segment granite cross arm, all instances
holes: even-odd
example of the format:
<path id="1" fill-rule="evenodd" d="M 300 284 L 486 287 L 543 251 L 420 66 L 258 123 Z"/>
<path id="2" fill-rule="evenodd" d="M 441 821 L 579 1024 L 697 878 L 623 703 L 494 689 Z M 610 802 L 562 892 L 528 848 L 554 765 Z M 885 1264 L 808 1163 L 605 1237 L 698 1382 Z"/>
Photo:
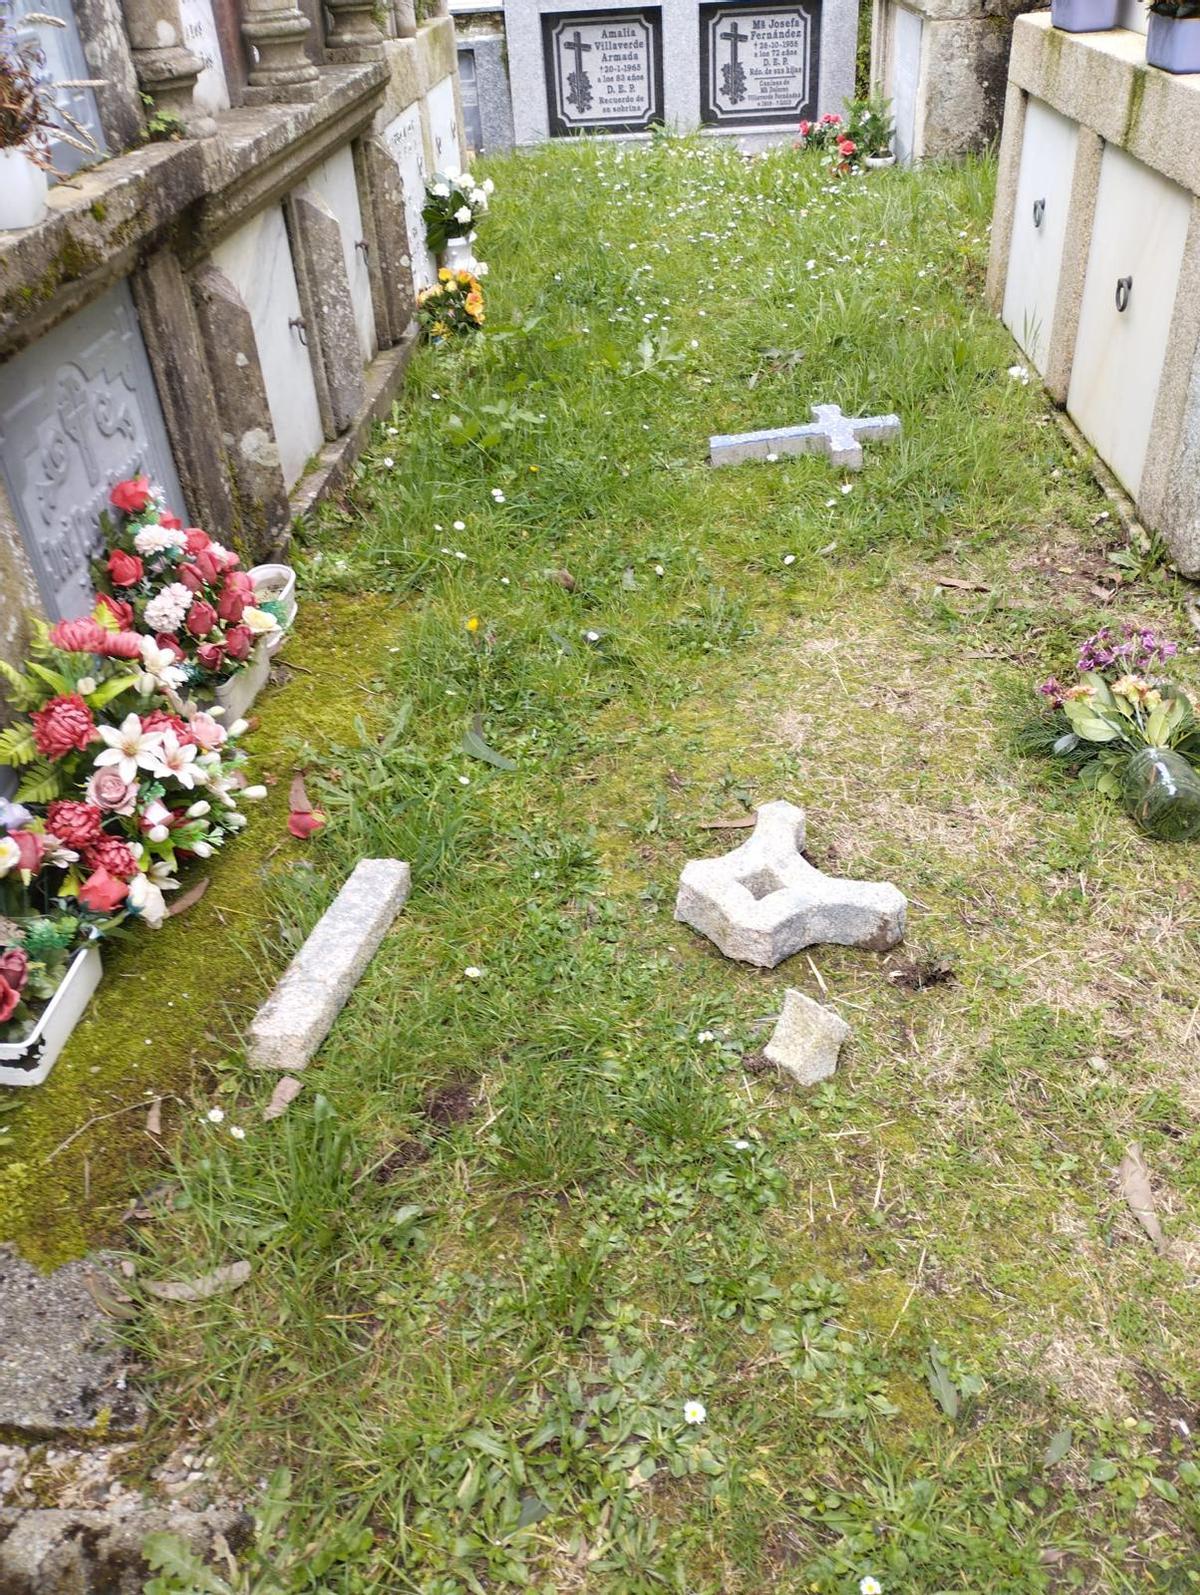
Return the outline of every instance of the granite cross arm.
<path id="1" fill-rule="evenodd" d="M 770 459 L 782 454 L 827 453 L 833 464 L 850 469 L 861 469 L 863 462 L 862 442 L 888 442 L 900 436 L 901 422 L 896 414 L 862 418 L 847 418 L 836 404 L 812 406 L 813 422 L 803 425 L 738 434 L 715 435 L 710 438 L 710 463 L 715 466 L 731 465 L 752 459 Z"/>
<path id="2" fill-rule="evenodd" d="M 688 861 L 682 873 L 674 916 L 709 938 L 728 957 L 770 968 L 802 948 L 819 943 L 860 946 L 877 951 L 887 950 L 903 938 L 907 905 L 904 895 L 891 883 L 837 879 L 822 873 L 801 856 L 805 838 L 805 810 L 783 800 L 760 806 L 750 840 L 720 858 Z"/>

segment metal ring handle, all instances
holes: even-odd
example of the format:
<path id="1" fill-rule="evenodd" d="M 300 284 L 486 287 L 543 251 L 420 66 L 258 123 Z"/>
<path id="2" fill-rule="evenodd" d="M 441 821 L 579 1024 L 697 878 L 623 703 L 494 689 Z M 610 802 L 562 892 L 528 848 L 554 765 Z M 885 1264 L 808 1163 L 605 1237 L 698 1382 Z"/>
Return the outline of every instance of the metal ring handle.
<path id="1" fill-rule="evenodd" d="M 1033 221 L 1035 228 L 1041 228 L 1044 219 L 1046 206 L 1046 200 L 1042 198 L 1033 201 Z"/>
<path id="2" fill-rule="evenodd" d="M 1124 312 L 1129 306 L 1133 283 L 1132 275 L 1119 278 L 1116 287 L 1115 301 L 1118 312 Z"/>
<path id="3" fill-rule="evenodd" d="M 307 347 L 306 325 L 303 317 L 289 318 L 288 327 L 297 331 L 300 341 L 303 346 Z"/>

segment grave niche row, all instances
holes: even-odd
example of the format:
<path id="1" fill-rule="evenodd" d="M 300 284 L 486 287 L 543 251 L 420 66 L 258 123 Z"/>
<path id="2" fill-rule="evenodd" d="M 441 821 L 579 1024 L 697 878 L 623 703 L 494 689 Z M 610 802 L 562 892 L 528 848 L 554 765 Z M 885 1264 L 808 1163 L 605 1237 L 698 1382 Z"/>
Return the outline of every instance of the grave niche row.
<path id="1" fill-rule="evenodd" d="M 821 79 L 822 0 L 770 5 L 709 3 L 690 7 L 686 22 L 671 4 L 665 34 L 672 51 L 667 76 L 674 74 L 676 97 L 687 96 L 694 114 L 671 102 L 672 84 L 664 97 L 664 7 L 541 13 L 537 19 L 547 110 L 546 132 L 551 138 L 584 134 L 635 134 L 669 120 L 729 131 L 792 128 L 803 118 L 814 118 L 836 92 Z M 522 5 L 509 7 L 509 27 L 515 109 L 520 109 L 521 74 L 534 65 L 513 38 L 528 38 L 528 16 L 512 16 Z M 541 131 L 531 125 L 517 134 L 519 143 Z M 676 48 L 684 27 L 689 35 L 686 48 Z"/>

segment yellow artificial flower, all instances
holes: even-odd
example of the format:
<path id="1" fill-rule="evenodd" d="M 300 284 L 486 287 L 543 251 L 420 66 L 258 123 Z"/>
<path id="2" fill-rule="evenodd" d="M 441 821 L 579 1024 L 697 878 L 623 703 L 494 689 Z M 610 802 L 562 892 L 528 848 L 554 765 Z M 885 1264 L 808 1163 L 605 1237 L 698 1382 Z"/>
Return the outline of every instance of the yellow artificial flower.
<path id="1" fill-rule="evenodd" d="M 438 277 L 441 282 L 449 282 L 452 278 L 453 274 L 448 268 L 442 267 L 438 273 Z"/>
<path id="2" fill-rule="evenodd" d="M 431 333 L 435 336 L 445 336 L 448 330 L 446 323 L 439 320 L 431 326 Z"/>
<path id="3" fill-rule="evenodd" d="M 476 615 L 471 615 L 466 621 L 466 628 L 468 632 L 473 634 L 478 631 L 481 623 L 480 618 Z"/>

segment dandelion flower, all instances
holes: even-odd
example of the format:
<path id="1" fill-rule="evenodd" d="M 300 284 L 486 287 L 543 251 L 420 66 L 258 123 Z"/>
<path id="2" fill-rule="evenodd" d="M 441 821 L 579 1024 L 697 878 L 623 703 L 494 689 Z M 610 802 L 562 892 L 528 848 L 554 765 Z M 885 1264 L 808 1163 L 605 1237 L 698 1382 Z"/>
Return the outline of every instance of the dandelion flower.
<path id="1" fill-rule="evenodd" d="M 683 1412 L 684 1422 L 690 1425 L 697 1425 L 703 1423 L 707 1416 L 706 1408 L 703 1403 L 695 1399 L 684 1402 Z"/>
<path id="2" fill-rule="evenodd" d="M 465 625 L 468 632 L 473 634 L 479 631 L 480 625 L 480 618 L 476 615 L 471 615 L 466 620 Z"/>

